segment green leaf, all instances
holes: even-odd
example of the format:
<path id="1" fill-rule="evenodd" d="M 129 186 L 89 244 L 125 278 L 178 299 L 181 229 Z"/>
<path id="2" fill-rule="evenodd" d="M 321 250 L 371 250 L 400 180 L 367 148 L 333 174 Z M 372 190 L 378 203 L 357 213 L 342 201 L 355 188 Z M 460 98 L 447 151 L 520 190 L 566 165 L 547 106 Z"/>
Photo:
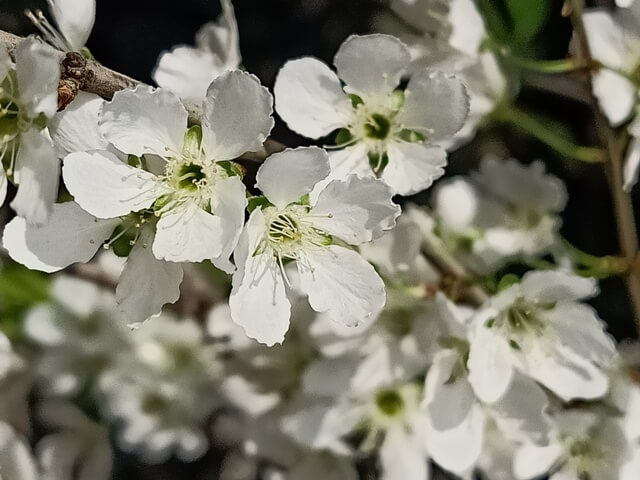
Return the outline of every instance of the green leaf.
<path id="1" fill-rule="evenodd" d="M 526 50 L 545 25 L 550 12 L 550 0 L 477 0 L 478 7 L 484 19 L 490 37 L 501 44 L 519 50 Z"/>

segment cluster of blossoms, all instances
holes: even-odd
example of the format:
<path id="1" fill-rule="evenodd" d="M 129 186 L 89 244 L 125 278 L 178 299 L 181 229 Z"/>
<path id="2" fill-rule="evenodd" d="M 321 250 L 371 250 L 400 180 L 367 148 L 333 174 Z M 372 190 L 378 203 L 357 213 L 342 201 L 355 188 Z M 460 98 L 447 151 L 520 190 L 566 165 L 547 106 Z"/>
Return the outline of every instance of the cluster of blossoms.
<path id="1" fill-rule="evenodd" d="M 116 92 L 110 101 L 83 91 L 58 112 L 59 49 L 83 52 L 96 14 L 91 0 L 50 0 L 57 28 L 41 12 L 30 14 L 50 46 L 34 36 L 20 41 L 13 60 L 0 48 L 0 197 L 4 201 L 9 181 L 17 187 L 1 240 L 10 259 L 33 270 L 57 274 L 47 281 L 46 300 L 28 308 L 17 332 L 0 336 L 0 480 L 106 480 L 127 474 L 124 464 L 203 461 L 215 451 L 219 478 L 285 480 L 357 480 L 365 470 L 368 478 L 425 480 L 436 470 L 452 477 L 515 480 L 636 480 L 640 475 L 640 346 L 617 344 L 587 300 L 599 293 L 596 280 L 580 275 L 559 233 L 567 195 L 564 184 L 538 161 L 528 164 L 491 155 L 483 156 L 476 171 L 442 180 L 431 190 L 431 209 L 399 198 L 423 192 L 444 174 L 448 152 L 471 140 L 482 121 L 518 90 L 489 49 L 483 18 L 471 0 L 391 0 L 392 17 L 381 18 L 377 33 L 346 38 L 330 66 L 310 56 L 288 61 L 279 71 L 272 95 L 256 76 L 240 69 L 239 32 L 230 0 L 222 0 L 222 16 L 196 33 L 196 46 L 179 46 L 161 56 L 154 74 L 158 89 L 144 85 Z M 638 0 L 626 10 L 586 12 L 585 21 L 596 59 L 602 64 L 594 79 L 595 92 L 611 121 L 638 137 L 638 63 L 640 20 Z M 284 149 L 263 159 L 250 186 L 242 155 L 260 150 L 274 127 L 273 108 L 290 129 L 323 145 Z M 194 271 L 224 278 L 224 293 L 195 308 L 187 302 L 197 288 L 187 279 Z M 456 282 L 434 259 L 453 259 L 466 276 L 494 280 L 473 303 L 462 280 Z M 90 261 L 104 283 L 117 285 L 114 292 L 63 273 Z M 629 148 L 627 168 L 630 187 L 640 159 L 637 137 Z M 502 274 L 512 265 L 545 264 L 519 276 Z"/>

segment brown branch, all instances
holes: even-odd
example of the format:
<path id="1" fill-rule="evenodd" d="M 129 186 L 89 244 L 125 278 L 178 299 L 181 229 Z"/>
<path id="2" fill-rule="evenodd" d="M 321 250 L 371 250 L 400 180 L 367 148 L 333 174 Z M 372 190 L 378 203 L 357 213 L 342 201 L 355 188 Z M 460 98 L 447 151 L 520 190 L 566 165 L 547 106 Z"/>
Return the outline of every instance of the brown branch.
<path id="1" fill-rule="evenodd" d="M 605 165 L 605 171 L 608 181 L 614 207 L 617 227 L 619 244 L 622 255 L 629 265 L 634 265 L 638 254 L 638 241 L 634 211 L 630 195 L 623 190 L 623 149 L 615 131 L 602 111 L 593 91 L 593 81 L 591 71 L 585 71 L 585 76 L 589 98 L 589 102 L 593 110 L 596 130 L 607 153 L 608 161 Z M 570 15 L 574 30 L 574 38 L 575 56 L 581 61 L 593 63 L 591 52 L 583 20 L 584 0 L 567 0 L 566 6 L 570 11 Z M 637 332 L 640 337 L 640 276 L 637 268 L 630 268 L 625 276 L 625 282 L 632 306 Z"/>

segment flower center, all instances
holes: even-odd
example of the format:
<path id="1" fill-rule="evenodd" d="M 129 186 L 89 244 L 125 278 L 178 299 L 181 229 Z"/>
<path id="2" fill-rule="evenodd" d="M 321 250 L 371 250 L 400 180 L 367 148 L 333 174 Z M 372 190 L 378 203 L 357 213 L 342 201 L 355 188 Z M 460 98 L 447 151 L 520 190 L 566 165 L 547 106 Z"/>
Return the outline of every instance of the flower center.
<path id="1" fill-rule="evenodd" d="M 364 129 L 365 135 L 369 138 L 378 140 L 382 140 L 386 139 L 391 131 L 391 121 L 385 116 L 378 113 L 374 113 L 369 116 L 368 122 L 364 124 Z"/>
<path id="2" fill-rule="evenodd" d="M 271 242 L 278 244 L 300 241 L 301 237 L 301 233 L 297 223 L 291 215 L 280 211 L 271 222 L 268 229 L 268 237 Z"/>
<path id="3" fill-rule="evenodd" d="M 395 390 L 388 389 L 380 391 L 376 394 L 375 401 L 377 408 L 385 415 L 391 417 L 398 415 L 403 411 L 405 406 L 403 398 L 399 392 Z"/>
<path id="4" fill-rule="evenodd" d="M 567 452 L 568 456 L 568 461 L 572 468 L 581 475 L 588 475 L 590 471 L 592 471 L 596 463 L 602 460 L 603 454 L 589 437 L 581 437 L 579 438 L 572 438 L 569 440 Z"/>
<path id="5" fill-rule="evenodd" d="M 193 190 L 197 190 L 198 186 L 208 179 L 207 178 L 202 166 L 194 163 L 188 163 L 179 166 L 176 173 L 177 175 L 177 185 L 179 189 Z"/>

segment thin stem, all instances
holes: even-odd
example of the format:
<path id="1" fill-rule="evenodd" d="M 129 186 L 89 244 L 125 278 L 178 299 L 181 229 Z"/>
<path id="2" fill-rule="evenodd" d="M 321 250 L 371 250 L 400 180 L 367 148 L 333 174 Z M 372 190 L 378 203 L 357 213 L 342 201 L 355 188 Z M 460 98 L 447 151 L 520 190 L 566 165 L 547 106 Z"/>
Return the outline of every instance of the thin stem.
<path id="1" fill-rule="evenodd" d="M 605 152 L 601 149 L 576 145 L 573 142 L 527 112 L 518 109 L 511 105 L 504 105 L 498 107 L 491 117 L 495 120 L 510 124 L 533 136 L 562 155 L 568 157 L 589 163 L 606 162 Z"/>
<path id="2" fill-rule="evenodd" d="M 638 240 L 634 213 L 630 195 L 623 190 L 623 151 L 615 132 L 604 115 L 593 92 L 593 85 L 591 71 L 585 72 L 592 107 L 594 112 L 595 124 L 600 139 L 607 152 L 607 161 L 605 169 L 614 206 L 620 248 L 622 255 L 629 265 L 634 265 L 638 256 Z M 566 0 L 571 8 L 571 16 L 577 48 L 576 55 L 579 61 L 590 63 L 593 61 L 583 19 L 583 0 Z M 627 289 L 631 302 L 638 336 L 640 336 L 640 276 L 637 268 L 630 268 L 625 277 Z"/>

